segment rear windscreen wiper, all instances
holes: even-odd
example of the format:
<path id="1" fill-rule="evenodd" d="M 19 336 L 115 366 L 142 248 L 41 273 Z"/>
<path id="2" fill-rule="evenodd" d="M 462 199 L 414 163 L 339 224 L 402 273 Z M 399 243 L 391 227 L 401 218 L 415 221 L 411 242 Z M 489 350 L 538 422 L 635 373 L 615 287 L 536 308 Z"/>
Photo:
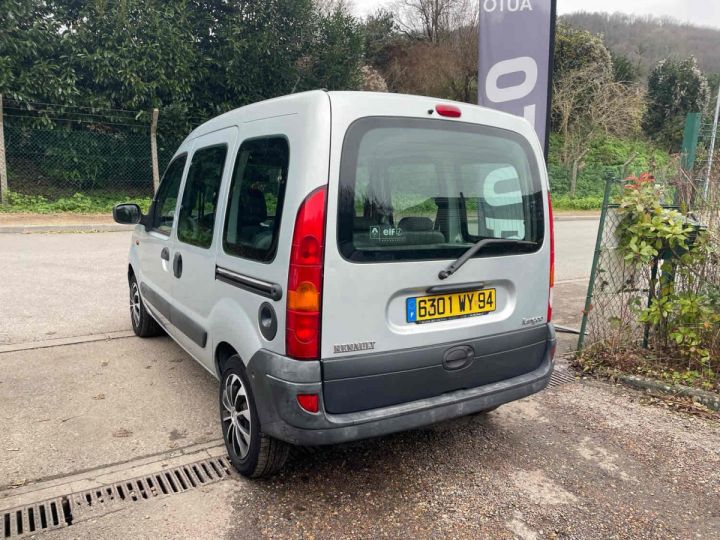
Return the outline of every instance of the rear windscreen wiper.
<path id="1" fill-rule="evenodd" d="M 488 245 L 504 245 L 513 246 L 517 245 L 528 246 L 537 246 L 537 242 L 523 240 L 492 238 L 483 238 L 476 243 L 466 251 L 457 259 L 444 269 L 439 272 L 438 277 L 440 280 L 444 280 L 453 274 L 471 258 Z"/>

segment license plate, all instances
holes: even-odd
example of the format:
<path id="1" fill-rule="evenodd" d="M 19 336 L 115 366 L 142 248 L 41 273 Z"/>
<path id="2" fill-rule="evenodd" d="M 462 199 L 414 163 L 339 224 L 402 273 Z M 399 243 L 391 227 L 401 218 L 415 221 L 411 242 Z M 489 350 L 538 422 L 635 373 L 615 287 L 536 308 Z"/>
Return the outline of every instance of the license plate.
<path id="1" fill-rule="evenodd" d="M 485 314 L 496 310 L 496 289 L 484 289 L 473 291 L 408 298 L 406 302 L 407 323 L 418 323 Z"/>

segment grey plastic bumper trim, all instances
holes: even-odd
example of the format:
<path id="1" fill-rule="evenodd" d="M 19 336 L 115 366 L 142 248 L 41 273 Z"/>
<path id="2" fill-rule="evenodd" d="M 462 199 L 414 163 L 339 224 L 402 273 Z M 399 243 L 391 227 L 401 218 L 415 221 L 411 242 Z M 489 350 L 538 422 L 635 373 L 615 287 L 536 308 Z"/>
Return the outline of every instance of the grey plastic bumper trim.
<path id="1" fill-rule="evenodd" d="M 376 409 L 346 414 L 330 414 L 325 411 L 322 398 L 320 402 L 321 410 L 316 414 L 305 413 L 297 404 L 296 397 L 298 393 L 322 393 L 320 361 L 295 361 L 262 349 L 252 357 L 247 367 L 252 383 L 263 431 L 269 435 L 297 445 L 325 445 L 373 437 L 411 429 L 478 412 L 537 393 L 548 385 L 554 368 L 553 355 L 556 343 L 554 330 L 550 324 L 544 357 L 540 365 L 534 370 L 516 377 L 473 388 L 459 390 L 424 399 Z"/>

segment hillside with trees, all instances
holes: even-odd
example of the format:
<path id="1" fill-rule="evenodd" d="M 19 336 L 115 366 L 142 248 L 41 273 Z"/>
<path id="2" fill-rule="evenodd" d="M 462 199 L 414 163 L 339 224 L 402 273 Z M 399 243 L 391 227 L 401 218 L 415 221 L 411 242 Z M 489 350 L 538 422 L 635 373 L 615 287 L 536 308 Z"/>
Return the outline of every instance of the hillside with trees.
<path id="1" fill-rule="evenodd" d="M 711 92 L 705 72 L 691 53 L 701 54 L 710 68 L 720 61 L 719 32 L 708 30 L 708 44 L 686 47 L 682 56 L 661 54 L 669 51 L 652 45 L 656 40 L 647 37 L 648 47 L 654 47 L 650 60 L 642 47 L 634 49 L 643 64 L 623 49 L 615 50 L 602 33 L 586 30 L 569 15 L 560 20 L 557 29 L 553 79 L 552 133 L 548 164 L 553 188 L 558 205 L 577 208 L 597 207 L 607 175 L 618 177 L 650 170 L 660 178 L 671 176 L 676 163 L 672 155 L 679 152 L 685 118 L 688 112 L 706 110 Z M 471 102 L 477 101 L 477 4 L 471 0 L 401 0 L 392 4 L 393 10 L 381 9 L 364 20 L 365 59 L 390 91 L 420 94 Z M 677 29 L 664 21 L 637 20 L 654 29 L 658 43 L 675 41 L 668 35 Z M 606 20 L 632 22 L 632 18 L 608 16 Z M 705 34 L 705 29 L 697 29 L 700 36 Z"/>
<path id="2" fill-rule="evenodd" d="M 699 67 L 707 74 L 720 74 L 720 29 L 701 27 L 678 22 L 668 18 L 642 17 L 620 14 L 578 12 L 562 16 L 561 20 L 570 25 L 602 36 L 607 47 L 616 54 L 625 57 L 636 70 L 641 78 L 646 78 L 658 62 L 666 58 L 684 59 L 692 55 L 697 58 Z"/>

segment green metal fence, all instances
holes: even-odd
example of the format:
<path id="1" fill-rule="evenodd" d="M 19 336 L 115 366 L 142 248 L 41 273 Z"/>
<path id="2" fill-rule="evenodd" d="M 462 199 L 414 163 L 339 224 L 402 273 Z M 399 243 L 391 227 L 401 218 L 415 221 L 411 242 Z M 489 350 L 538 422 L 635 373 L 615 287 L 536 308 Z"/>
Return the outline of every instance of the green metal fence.
<path id="1" fill-rule="evenodd" d="M 607 178 L 603 204 L 578 344 L 578 351 L 598 344 L 611 351 L 642 347 L 653 347 L 654 336 L 650 326 L 639 321 L 639 312 L 659 296 L 661 288 L 669 286 L 678 291 L 720 291 L 720 175 L 714 175 L 708 195 L 704 197 L 697 181 L 687 177 L 679 178 L 668 184 L 668 199 L 678 202 L 664 206 L 682 211 L 690 221 L 702 224 L 707 229 L 711 253 L 714 253 L 702 267 L 694 268 L 692 278 L 681 278 L 674 276 L 673 253 L 663 252 L 646 265 L 638 267 L 635 263 L 627 262 L 621 254 L 618 233 L 621 218 L 613 199 L 620 193 L 625 182 L 612 178 Z"/>
<path id="2" fill-rule="evenodd" d="M 119 202 L 129 198 L 151 198 L 154 192 L 153 157 L 151 150 L 152 113 L 148 111 L 129 111 L 84 107 L 76 107 L 5 100 L 3 108 L 4 145 L 7 176 L 6 198 L 10 203 L 33 200 L 54 201 L 79 194 L 92 199 Z M 161 110 L 156 132 L 158 170 L 161 174 L 181 141 L 199 120 L 166 115 Z"/>

